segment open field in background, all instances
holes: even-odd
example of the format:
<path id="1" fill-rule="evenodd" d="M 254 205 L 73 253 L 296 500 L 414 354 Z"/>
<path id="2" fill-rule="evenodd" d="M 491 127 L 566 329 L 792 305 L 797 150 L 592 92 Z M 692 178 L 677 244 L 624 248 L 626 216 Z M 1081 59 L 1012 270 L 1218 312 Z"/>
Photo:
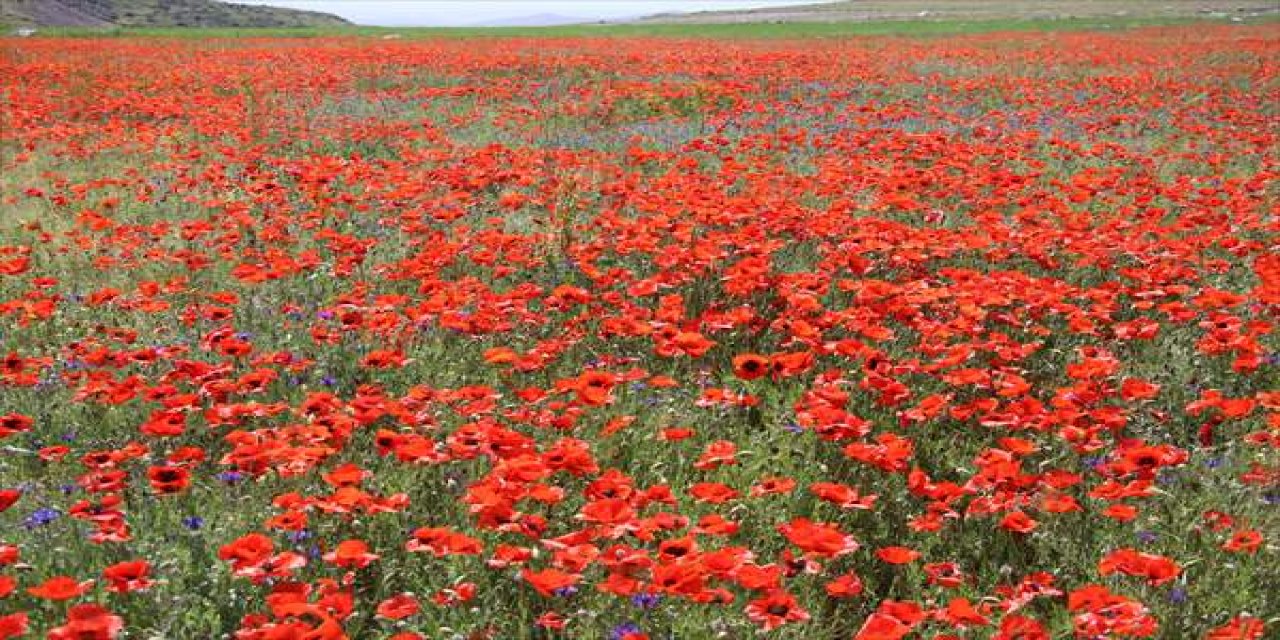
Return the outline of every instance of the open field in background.
<path id="1" fill-rule="evenodd" d="M 1260 638 L 1280 627 L 1277 562 L 1280 491 L 1280 241 L 1277 202 L 1280 36 L 1275 23 L 1164 25 L 1109 19 L 1016 23 L 1053 33 L 968 33 L 1014 22 L 608 26 L 607 38 L 588 27 L 500 31 L 522 37 L 434 38 L 496 31 L 386 30 L 218 32 L 124 31 L 124 37 L 0 39 L 0 638 L 589 639 Z"/>
<path id="2" fill-rule="evenodd" d="M 39 31 L 43 36 L 100 38 L 169 37 L 192 39 L 246 37 L 301 38 L 328 37 L 362 37 L 396 39 L 549 37 L 642 37 L 771 39 L 895 35 L 918 37 L 1006 31 L 1040 31 L 1123 30 L 1153 26 L 1235 24 L 1280 24 L 1280 14 L 1273 5 L 1256 6 L 1237 2 L 1201 3 L 1211 11 L 1151 10 L 1082 11 L 1057 13 L 1041 11 L 1027 13 L 986 11 L 960 12 L 920 16 L 919 11 L 874 13 L 869 15 L 832 12 L 795 13 L 784 16 L 767 13 L 713 13 L 657 17 L 629 22 L 533 27 L 380 27 L 358 26 L 267 28 L 190 28 L 119 26 L 105 27 L 43 27 Z M 1180 7 L 1176 2 L 1167 6 Z"/>
<path id="3" fill-rule="evenodd" d="M 1213 16 L 1220 18 L 1246 19 L 1280 12 L 1280 6 L 1264 0 L 948 0 L 944 2 L 921 0 L 857 0 L 806 5 L 731 11 L 715 11 L 686 14 L 666 14 L 645 18 L 646 22 L 693 24 L 805 22 L 866 22 L 900 20 L 921 21 L 1028 21 L 1129 18 L 1155 20 Z"/>

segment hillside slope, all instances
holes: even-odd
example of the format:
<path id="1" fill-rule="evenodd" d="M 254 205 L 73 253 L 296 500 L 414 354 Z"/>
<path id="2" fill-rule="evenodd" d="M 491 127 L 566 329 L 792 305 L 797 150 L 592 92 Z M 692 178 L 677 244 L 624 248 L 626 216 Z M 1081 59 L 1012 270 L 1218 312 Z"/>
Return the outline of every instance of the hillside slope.
<path id="1" fill-rule="evenodd" d="M 344 19 L 329 14 L 280 8 L 231 4 L 212 0 L 0 0 L 0 23 L 27 26 L 80 26 L 95 27 L 118 26 L 155 27 L 300 27 L 333 26 L 348 24 Z"/>
<path id="2" fill-rule="evenodd" d="M 640 22 L 663 23 L 712 24 L 764 22 L 836 22 L 922 19 L 935 20 L 1029 20 L 1126 17 L 1131 18 L 1181 18 L 1210 15 L 1248 17 L 1276 13 L 1280 7 L 1274 0 L 950 0 L 942 2 L 935 0 L 853 0 L 847 1 L 743 10 L 712 11 L 682 14 L 662 14 L 644 18 Z"/>

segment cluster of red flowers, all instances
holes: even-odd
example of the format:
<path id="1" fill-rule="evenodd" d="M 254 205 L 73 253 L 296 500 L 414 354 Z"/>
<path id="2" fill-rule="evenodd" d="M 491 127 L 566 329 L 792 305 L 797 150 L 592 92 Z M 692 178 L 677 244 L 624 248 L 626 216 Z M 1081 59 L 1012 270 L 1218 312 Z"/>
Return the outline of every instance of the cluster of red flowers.
<path id="1" fill-rule="evenodd" d="M 1087 33 L 772 42 L 641 40 L 23 40 L 0 59 L 6 220 L 0 221 L 0 638 L 233 637 L 239 640 L 578 637 L 746 637 L 756 627 L 781 637 L 1017 639 L 1167 637 L 1258 640 L 1274 611 L 1274 510 L 1280 502 L 1280 399 L 1275 318 L 1280 306 L 1280 240 L 1275 201 L 1279 40 L 1270 25 Z"/>

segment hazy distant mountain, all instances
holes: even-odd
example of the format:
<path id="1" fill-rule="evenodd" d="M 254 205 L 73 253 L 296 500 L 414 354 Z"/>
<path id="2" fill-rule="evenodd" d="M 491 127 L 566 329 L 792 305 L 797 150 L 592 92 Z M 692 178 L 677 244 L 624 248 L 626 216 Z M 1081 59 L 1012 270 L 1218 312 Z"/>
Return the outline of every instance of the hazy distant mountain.
<path id="1" fill-rule="evenodd" d="M 551 13 L 542 13 L 525 16 L 521 16 L 477 23 L 476 26 L 493 27 L 524 27 L 547 26 L 576 24 L 594 21 L 590 19 Z"/>
<path id="2" fill-rule="evenodd" d="M 334 26 L 349 24 L 346 20 L 329 14 L 271 7 L 233 4 L 211 0 L 3 0 L 0 4 L 0 23 L 27 26 L 90 26 L 94 27 L 117 26 L 172 27 L 271 27 Z"/>

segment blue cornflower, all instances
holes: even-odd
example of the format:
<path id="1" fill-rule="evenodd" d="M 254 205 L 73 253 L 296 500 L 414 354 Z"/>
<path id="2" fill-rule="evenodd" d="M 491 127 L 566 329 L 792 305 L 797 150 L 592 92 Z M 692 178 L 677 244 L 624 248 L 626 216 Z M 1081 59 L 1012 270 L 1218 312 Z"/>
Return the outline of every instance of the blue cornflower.
<path id="1" fill-rule="evenodd" d="M 621 640 L 631 634 L 639 633 L 643 630 L 636 624 L 631 622 L 626 622 L 615 627 L 610 631 L 609 640 Z"/>
<path id="2" fill-rule="evenodd" d="M 42 507 L 31 513 L 24 521 L 24 526 L 29 529 L 33 529 L 45 526 L 53 522 L 61 516 L 61 512 L 53 508 Z"/>
<path id="3" fill-rule="evenodd" d="M 182 524 L 188 529 L 194 531 L 203 528 L 205 522 L 204 519 L 198 516 L 191 516 L 183 519 Z"/>
<path id="4" fill-rule="evenodd" d="M 655 607 L 661 602 L 662 596 L 656 593 L 640 593 L 632 596 L 631 601 L 634 605 L 642 609 L 651 609 Z"/>

